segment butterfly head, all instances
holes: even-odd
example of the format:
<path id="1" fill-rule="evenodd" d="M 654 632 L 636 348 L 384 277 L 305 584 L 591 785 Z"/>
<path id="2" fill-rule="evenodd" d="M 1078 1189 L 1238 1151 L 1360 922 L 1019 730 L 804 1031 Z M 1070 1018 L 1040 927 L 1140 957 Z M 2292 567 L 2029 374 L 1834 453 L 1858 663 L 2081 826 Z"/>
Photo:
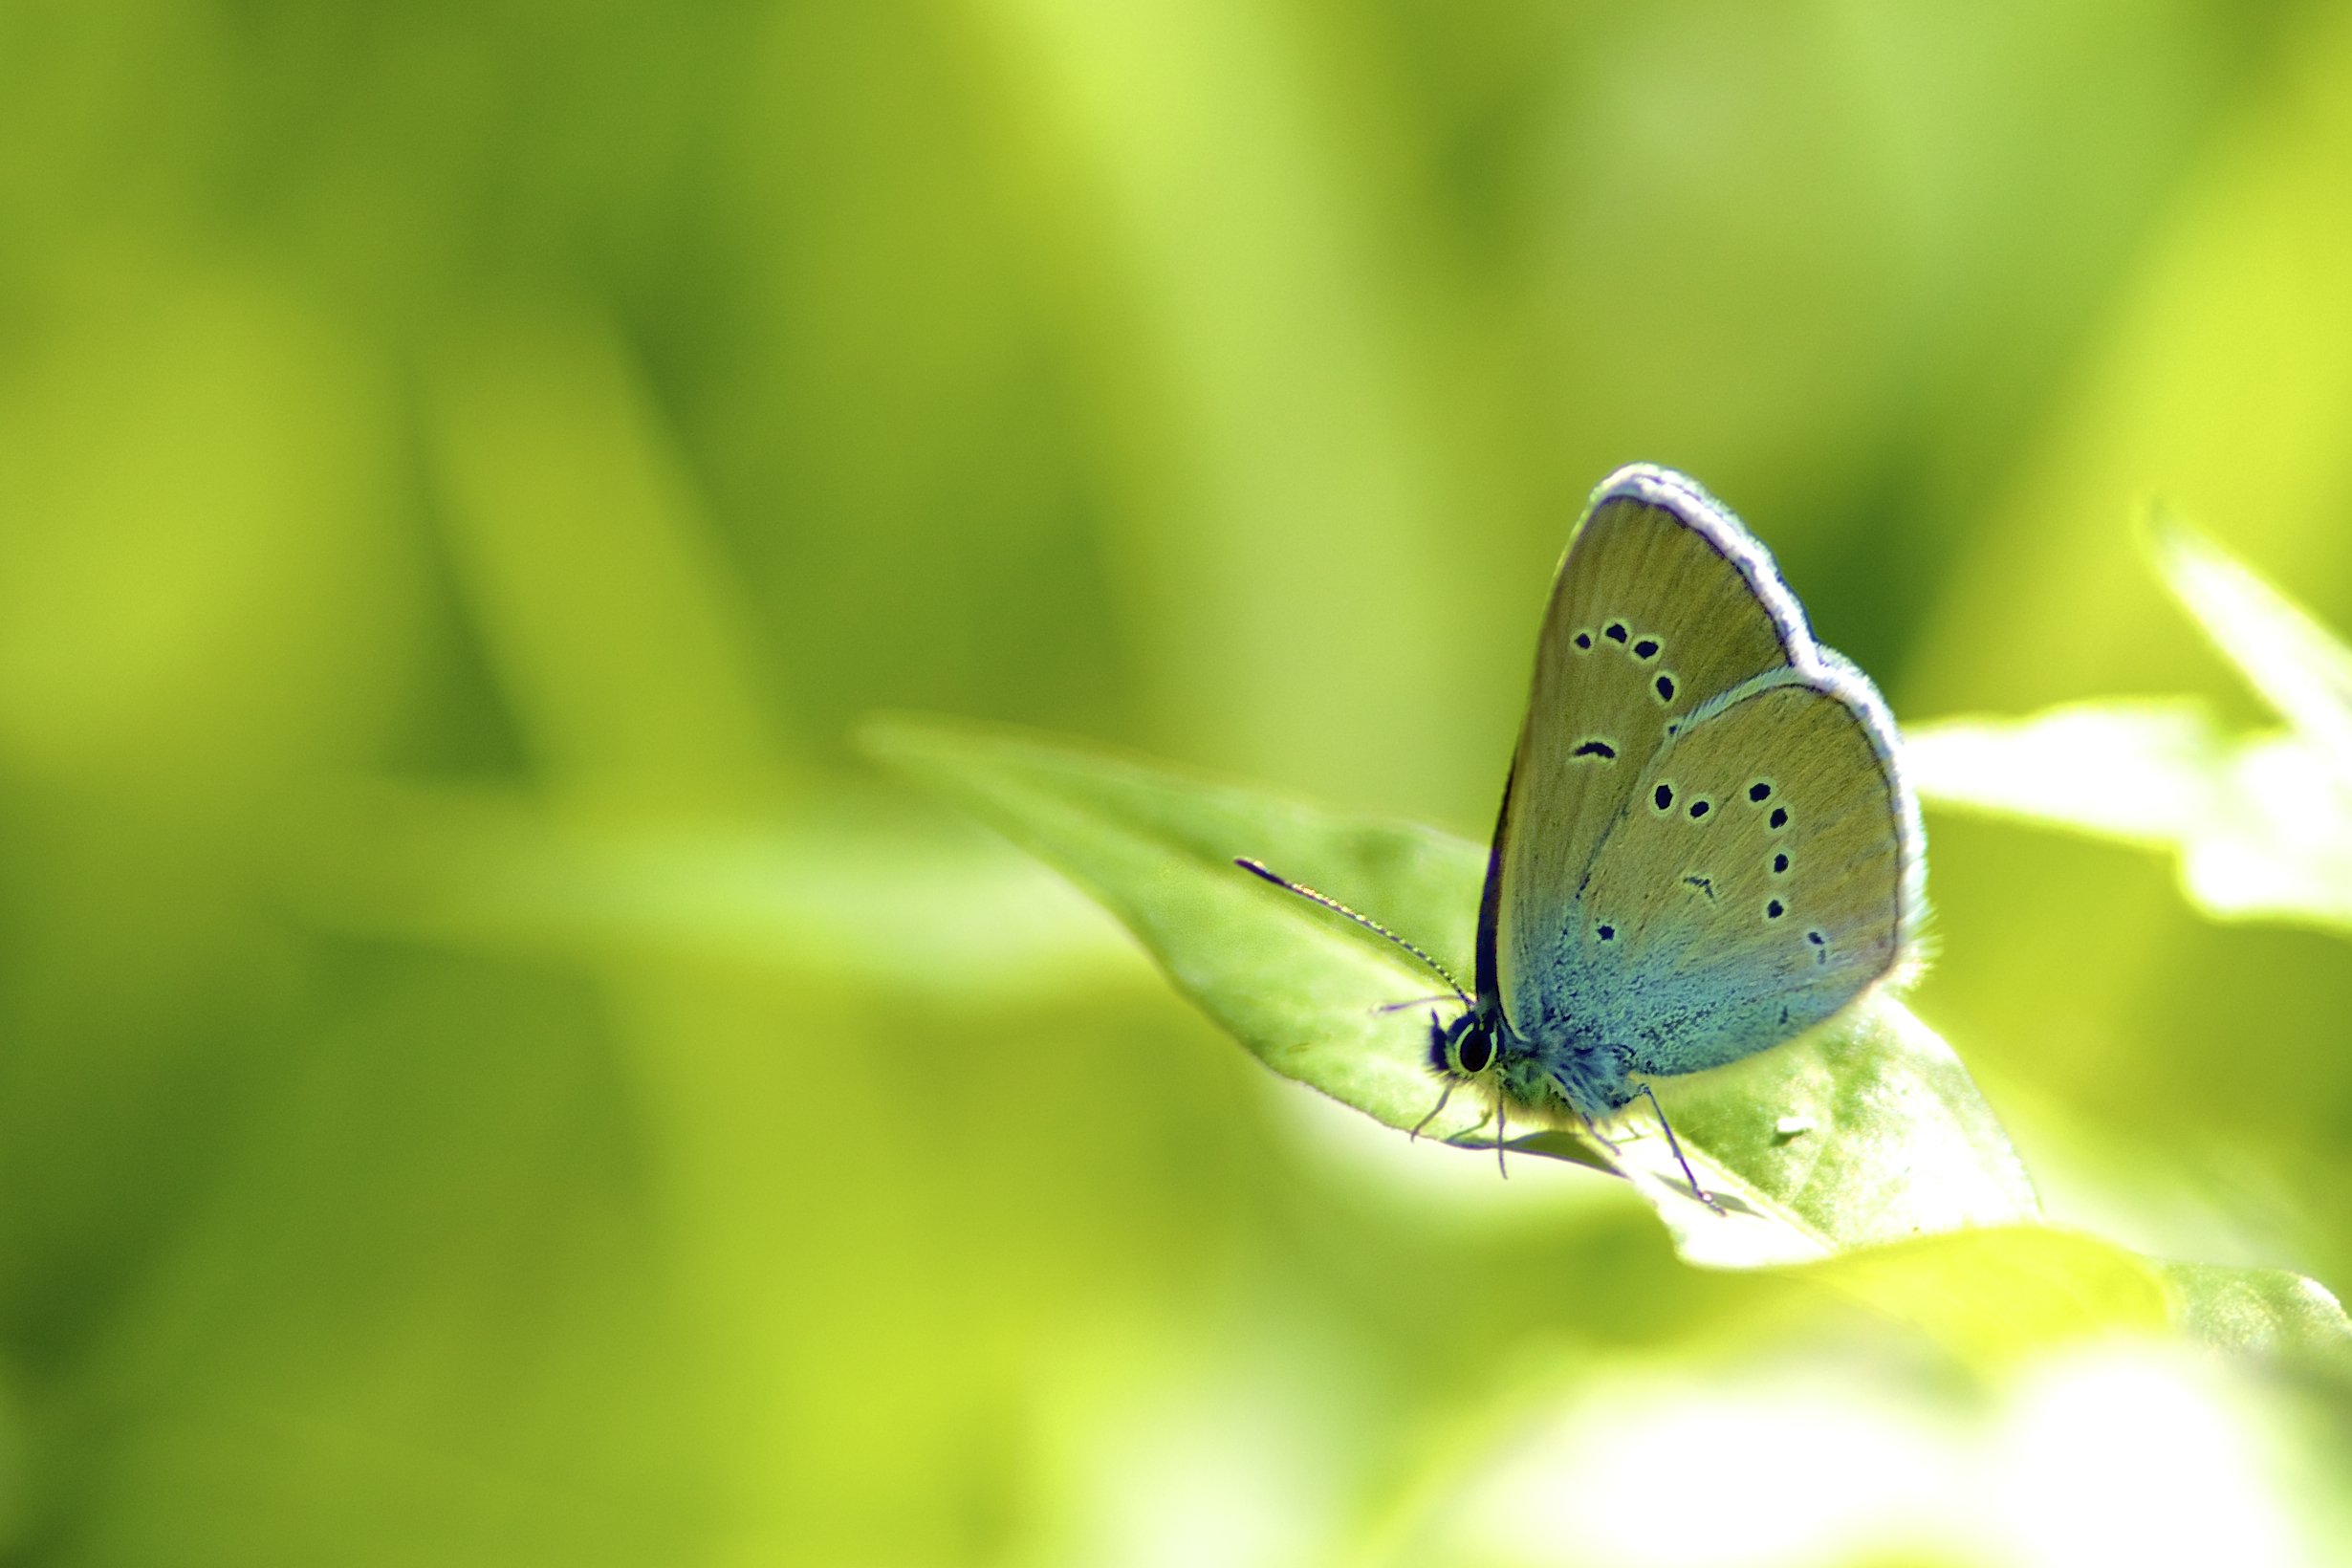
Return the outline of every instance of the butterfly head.
<path id="1" fill-rule="evenodd" d="M 1448 1022 L 1441 1022 L 1434 1013 L 1430 1018 L 1428 1054 L 1431 1070 L 1452 1080 L 1471 1080 L 1485 1076 L 1495 1067 L 1499 1054 L 1493 1029 L 1481 1010 L 1470 1007 Z"/>

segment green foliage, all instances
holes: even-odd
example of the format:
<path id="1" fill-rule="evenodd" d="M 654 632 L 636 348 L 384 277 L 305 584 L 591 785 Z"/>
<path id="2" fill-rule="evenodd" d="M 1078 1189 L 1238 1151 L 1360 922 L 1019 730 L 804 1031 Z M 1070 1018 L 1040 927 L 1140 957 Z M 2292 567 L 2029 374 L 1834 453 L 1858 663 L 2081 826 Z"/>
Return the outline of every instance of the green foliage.
<path id="1" fill-rule="evenodd" d="M 2252 1351 L 2291 1350 L 2352 1380 L 2352 1322 L 2320 1286 L 2276 1272 L 2155 1265 L 2088 1237 L 2037 1227 L 2039 1209 L 2016 1155 L 1950 1048 L 1891 997 L 1874 996 L 1820 1030 L 1732 1067 L 1665 1082 L 1661 1099 L 1721 1213 L 1695 1199 L 1661 1140 L 1622 1128 L 1612 1148 L 1577 1131 L 1546 1130 L 1509 1145 L 1624 1175 L 1656 1209 L 1686 1259 L 1716 1267 L 1779 1267 L 1868 1300 L 1978 1356 L 2008 1356 L 2085 1334 L 2179 1324 L 2215 1342 Z M 1427 991 L 1430 976 L 1390 942 L 1243 873 L 1232 861 L 1245 853 L 1346 900 L 1430 947 L 1460 974 L 1485 859 L 1476 846 L 1424 828 L 1339 817 L 1301 802 L 1001 730 L 896 719 L 868 727 L 868 749 L 958 799 L 1083 885 L 1141 939 L 1182 991 L 1269 1067 L 1395 1128 L 1418 1127 L 1459 1145 L 1492 1148 L 1491 1123 L 1475 1105 L 1432 1110 L 1426 1012 L 1382 1008 Z"/>
<path id="2" fill-rule="evenodd" d="M 31 1565 L 917 1563 L 1100 1568 L 1165 1562 L 1756 1567 L 2343 1558 L 2344 1398 L 2319 1374 L 2334 1321 L 2298 1279 L 2352 1280 L 2352 966 L 2308 907 L 2334 827 L 2317 817 L 2261 922 L 2209 922 L 2152 856 L 1943 807 L 1932 815 L 1936 961 L 1906 1000 L 1955 1043 L 2036 1176 L 2045 1219 L 1766 1269 L 1688 1267 L 1697 1233 L 1821 1247 L 1789 1168 L 1887 1107 L 1837 1100 L 1777 1146 L 1752 1107 L 1817 1091 L 1775 1077 L 1949 1059 L 1909 1023 L 1669 1089 L 1752 1210 L 1721 1225 L 1649 1178 L 1658 1140 L 1633 1128 L 1627 1180 L 1436 1145 L 1271 1075 L 1170 993 L 1122 930 L 1058 875 L 862 764 L 846 733 L 876 708 L 945 710 L 1090 736 L 1475 838 L 1492 817 L 1544 582 L 1579 496 L 1622 461 L 1672 463 L 1731 500 L 1772 544 L 1827 641 L 1858 657 L 1906 721 L 2155 692 L 2205 700 L 2142 740 L 2201 792 L 2283 744 L 2142 575 L 2116 569 L 2135 497 L 2161 494 L 2339 628 L 2352 624 L 2352 11 L 2230 0 L 2024 0 L 1960 7 L 1736 7 L 1710 0 L 960 0 L 955 4 L 252 5 L 207 0 L 15 0 L 0 18 L 0 1556 Z M 1248 844 L 1465 954 L 1459 845 L 1406 830 L 1394 864 L 1315 861 L 1313 814 Z M 2183 1301 L 2278 1353 L 2256 1363 L 2064 1326 L 2145 1318 L 2146 1256 L 2284 1267 Z M 1264 931 L 1350 984 L 1324 1022 L 1366 1028 L 1355 982 L 1419 986 L 1318 919 Z M 1955 1164 L 1918 1190 L 2014 1198 L 1966 1128 L 1925 1133 Z M 1203 865 L 1202 896 L 1273 922 L 1275 905 Z M 2138 837 L 2180 844 L 2178 801 L 2152 794 Z"/>
<path id="3" fill-rule="evenodd" d="M 2215 918 L 2289 920 L 2352 933 L 2352 647 L 2218 547 L 2168 519 L 2154 530 L 2152 557 L 2164 580 L 2231 663 L 2287 727 L 2283 731 L 2227 737 L 2195 702 L 2080 703 L 2021 720 L 1951 720 L 1910 735 L 1906 753 L 1925 795 L 1942 804 L 1998 813 L 2174 852 L 2190 900 Z"/>

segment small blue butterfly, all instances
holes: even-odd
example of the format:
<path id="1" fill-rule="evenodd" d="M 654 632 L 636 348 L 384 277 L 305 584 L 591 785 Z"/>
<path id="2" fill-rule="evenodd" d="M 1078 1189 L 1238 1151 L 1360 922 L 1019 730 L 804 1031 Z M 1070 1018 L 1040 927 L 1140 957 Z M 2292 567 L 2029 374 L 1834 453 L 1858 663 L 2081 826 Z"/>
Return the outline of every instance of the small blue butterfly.
<path id="1" fill-rule="evenodd" d="M 1874 686 L 1850 661 L 1818 643 L 1766 548 L 1695 482 L 1666 468 L 1634 465 L 1612 474 L 1594 493 L 1559 565 L 1539 638 L 1531 702 L 1504 793 L 1480 905 L 1474 994 L 1449 1023 L 1431 1016 L 1428 1061 L 1447 1086 L 1481 1085 L 1493 1097 L 1499 1152 L 1509 1116 L 1546 1122 L 1571 1112 L 1589 1127 L 1653 1091 L 1634 1078 L 1696 1073 L 1774 1047 L 1826 1020 L 1903 965 L 1924 918 L 1925 840 L 1913 796 L 1898 767 L 1895 725 Z M 1245 860 L 1245 868 L 1379 930 L 1445 973 L 1425 952 L 1343 905 Z M 1674 1144 L 1695 1193 L 1707 1196 Z"/>

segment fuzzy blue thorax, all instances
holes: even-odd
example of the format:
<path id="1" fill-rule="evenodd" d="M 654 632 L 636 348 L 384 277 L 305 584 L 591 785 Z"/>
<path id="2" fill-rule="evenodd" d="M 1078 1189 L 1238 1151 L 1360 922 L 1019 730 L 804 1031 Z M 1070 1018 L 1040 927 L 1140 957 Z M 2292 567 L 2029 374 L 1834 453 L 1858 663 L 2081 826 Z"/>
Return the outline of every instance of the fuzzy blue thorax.
<path id="1" fill-rule="evenodd" d="M 1629 1078 L 1624 1052 L 1571 1036 L 1546 1041 L 1528 1040 L 1512 1029 L 1497 999 L 1488 994 L 1446 1024 L 1431 1016 L 1429 1065 L 1451 1085 L 1485 1082 L 1518 1119 L 1549 1123 L 1572 1115 L 1586 1122 L 1606 1118 L 1626 1106 L 1639 1093 Z"/>

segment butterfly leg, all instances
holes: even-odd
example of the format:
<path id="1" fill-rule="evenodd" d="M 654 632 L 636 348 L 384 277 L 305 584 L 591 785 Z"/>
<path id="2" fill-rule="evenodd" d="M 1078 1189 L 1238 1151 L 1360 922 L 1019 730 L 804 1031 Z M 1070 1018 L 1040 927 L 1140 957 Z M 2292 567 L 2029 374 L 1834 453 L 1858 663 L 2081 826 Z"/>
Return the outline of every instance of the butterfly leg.
<path id="1" fill-rule="evenodd" d="M 1652 1089 L 1645 1083 L 1638 1086 L 1638 1092 L 1648 1099 L 1666 1137 L 1670 1149 L 1685 1174 L 1696 1197 L 1719 1213 L 1723 1211 L 1713 1197 L 1699 1182 L 1691 1166 L 1680 1147 L 1679 1143 Z"/>
<path id="2" fill-rule="evenodd" d="M 1417 1139 L 1423 1129 L 1444 1110 L 1450 1097 L 1452 1083 L 1448 1082 L 1443 1090 L 1439 1100 L 1426 1115 L 1408 1131 L 1408 1142 Z"/>
<path id="3" fill-rule="evenodd" d="M 1587 1135 L 1608 1150 L 1613 1157 L 1622 1153 L 1620 1145 L 1603 1131 L 1592 1117 L 1579 1108 L 1578 1112 Z"/>

